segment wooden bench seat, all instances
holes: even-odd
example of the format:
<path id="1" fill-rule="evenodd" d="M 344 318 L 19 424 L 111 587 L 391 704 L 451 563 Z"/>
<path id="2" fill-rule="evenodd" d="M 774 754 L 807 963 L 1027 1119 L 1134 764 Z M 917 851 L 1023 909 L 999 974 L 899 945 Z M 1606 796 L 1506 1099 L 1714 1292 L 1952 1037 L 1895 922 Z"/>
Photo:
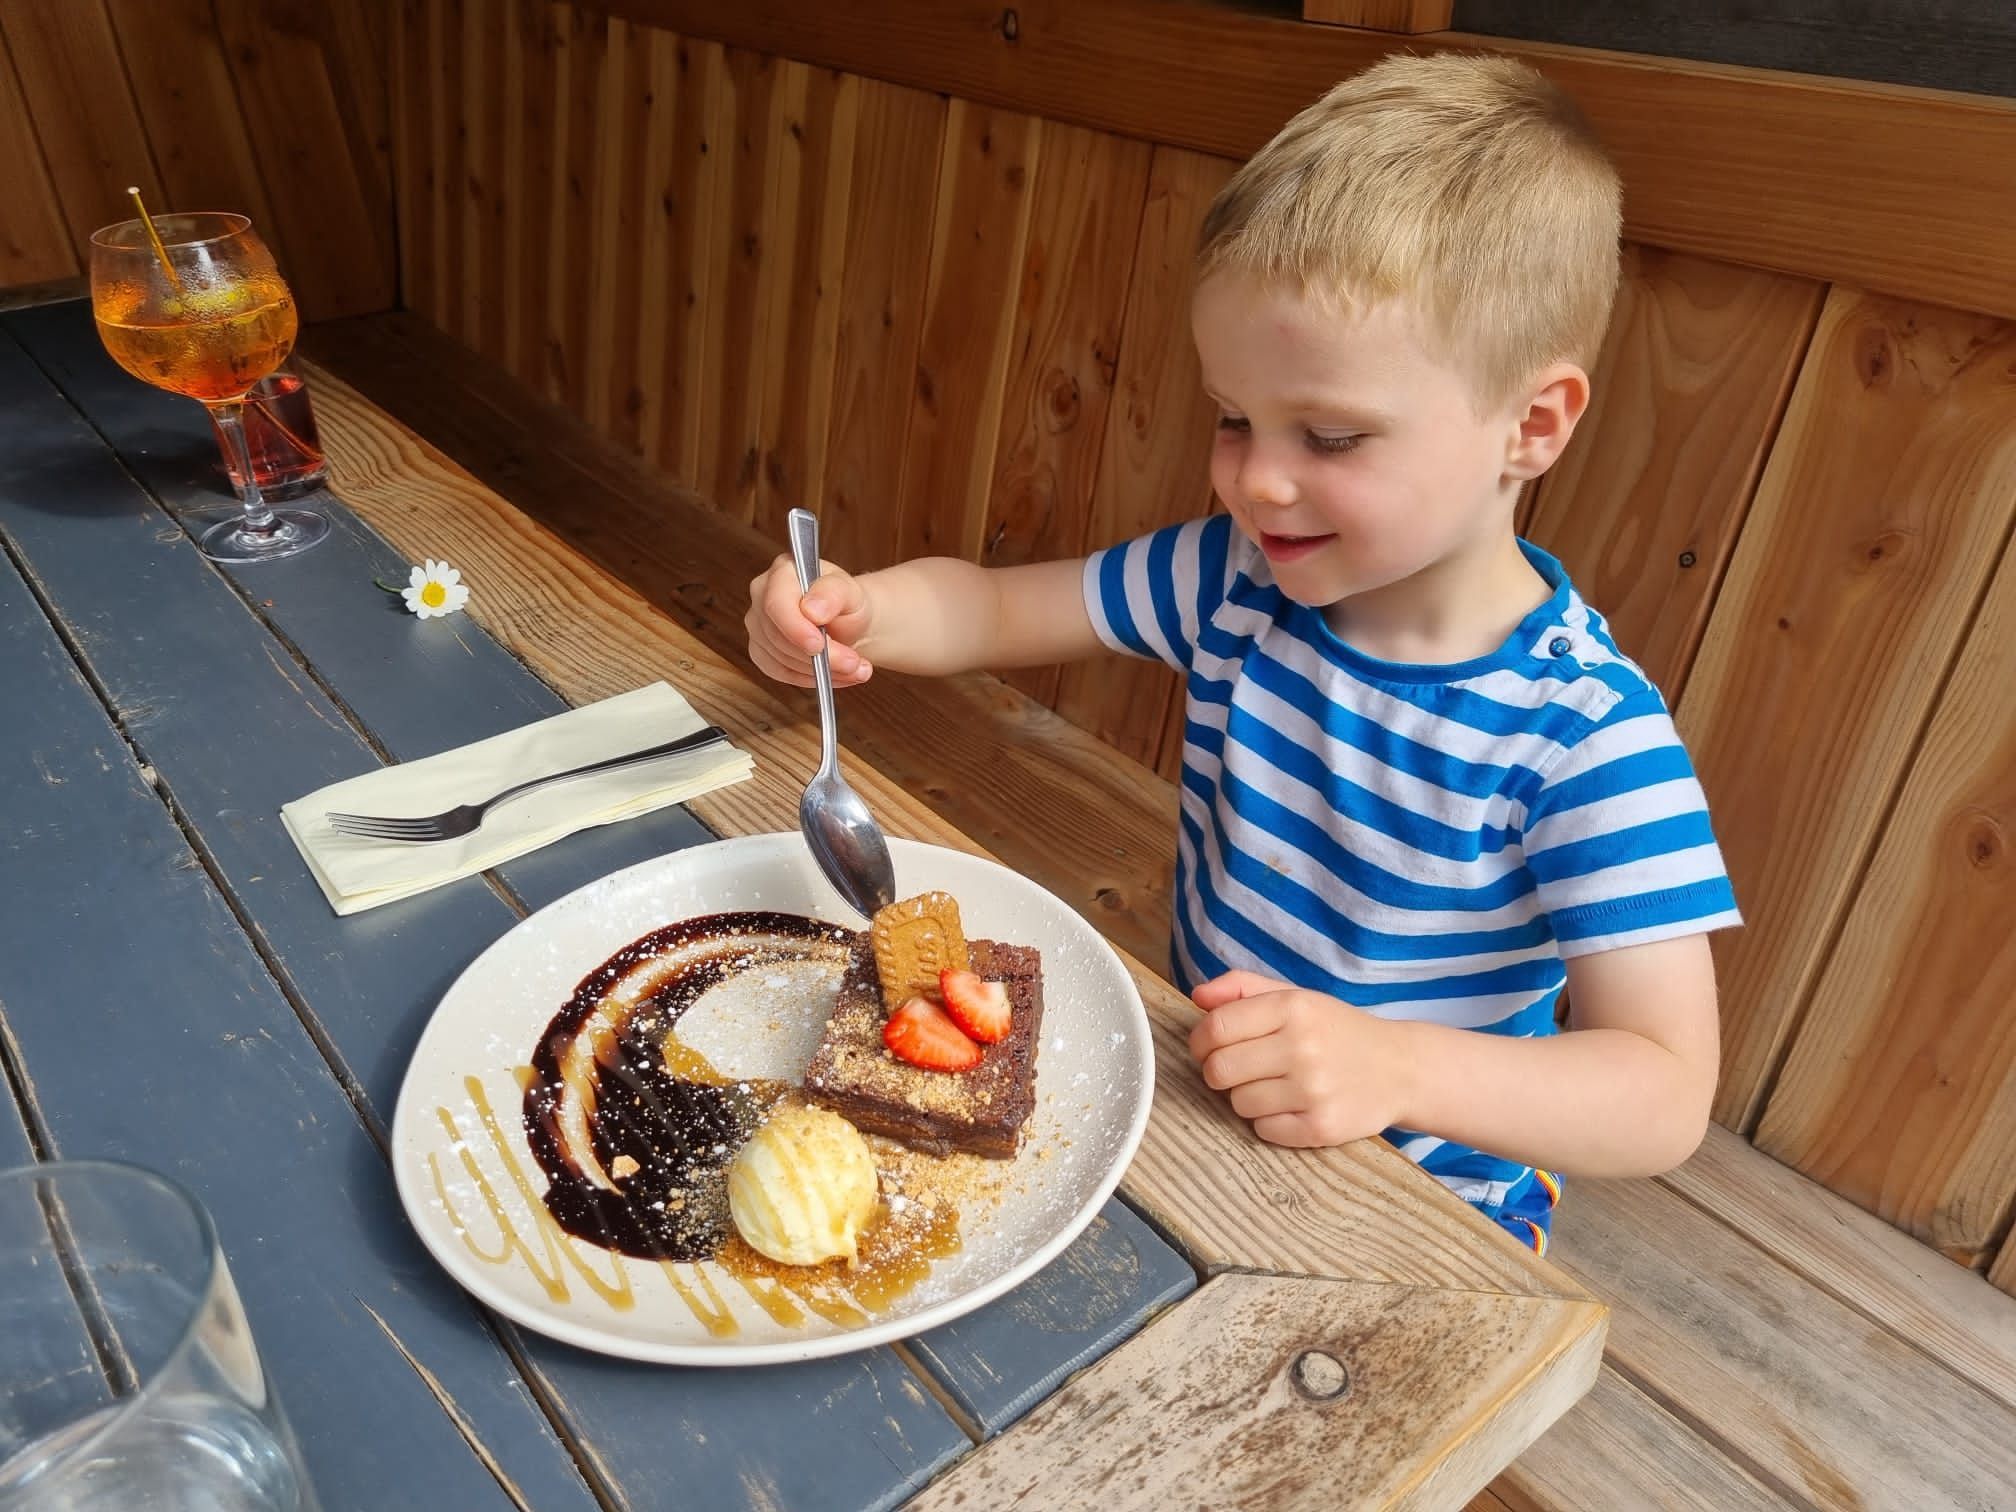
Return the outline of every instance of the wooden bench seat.
<path id="1" fill-rule="evenodd" d="M 1686 1167 L 1656 1181 L 1575 1181 L 1559 1214 L 1553 1258 L 1613 1309 L 1607 1364 L 1594 1391 L 1472 1505 L 1489 1509 L 2002 1508 L 2016 1503 L 2016 1299 L 1717 1128 Z M 742 657 L 746 582 L 781 546 L 709 509 L 416 318 L 390 314 L 316 328 L 303 350 L 734 660 Z M 884 674 L 843 699 L 844 742 L 1002 857 L 1072 902 L 1124 948 L 1149 961 L 1165 960 L 1176 801 L 1170 784 L 997 681 L 977 676 L 929 684 Z M 324 384 L 318 403 L 342 405 L 342 389 Z"/>

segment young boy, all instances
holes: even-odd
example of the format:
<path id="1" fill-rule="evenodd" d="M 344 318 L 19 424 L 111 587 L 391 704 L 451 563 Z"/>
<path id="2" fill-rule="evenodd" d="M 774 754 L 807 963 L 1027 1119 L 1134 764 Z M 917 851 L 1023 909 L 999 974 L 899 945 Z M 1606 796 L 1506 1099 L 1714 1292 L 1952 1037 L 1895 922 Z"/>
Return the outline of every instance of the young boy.
<path id="1" fill-rule="evenodd" d="M 1109 651 L 1162 659 L 1188 675 L 1173 957 L 1177 979 L 1205 1013 L 1189 1041 L 1204 1076 L 1267 1141 L 1318 1146 L 1381 1133 L 1458 1194 L 1542 1252 L 1560 1176 L 1653 1174 L 1682 1162 L 1703 1135 L 1718 1062 L 1716 1001 L 1707 932 L 1739 921 L 1701 791 L 1661 698 L 1548 556 L 1514 535 L 1518 493 L 1559 457 L 1583 412 L 1617 277 L 1619 182 L 1575 106 L 1531 70 L 1509 59 L 1392 58 L 1341 85 L 1294 120 L 1224 187 L 1203 225 L 1191 321 L 1207 390 L 1220 408 L 1211 477 L 1225 510 L 1076 560 L 991 570 L 953 559 L 918 560 L 856 578 L 829 567 L 802 598 L 785 558 L 752 584 L 750 655 L 769 676 L 804 686 L 824 626 L 838 684 L 860 683 L 876 665 L 925 674 L 1049 663 Z M 1570 999 L 1569 1032 L 1555 1033 L 1562 989 Z"/>

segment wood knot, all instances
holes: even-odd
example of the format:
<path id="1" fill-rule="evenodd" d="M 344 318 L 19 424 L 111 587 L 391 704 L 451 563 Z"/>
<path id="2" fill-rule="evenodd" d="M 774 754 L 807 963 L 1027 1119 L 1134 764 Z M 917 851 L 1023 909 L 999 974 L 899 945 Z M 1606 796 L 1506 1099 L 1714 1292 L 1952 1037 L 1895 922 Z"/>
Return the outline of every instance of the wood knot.
<path id="1" fill-rule="evenodd" d="M 1992 817 L 1982 816 L 1969 830 L 1964 841 L 1967 859 L 1973 867 L 1984 870 L 1994 866 L 2006 852 L 2006 838 L 2001 828 Z"/>
<path id="2" fill-rule="evenodd" d="M 1002 13 L 997 29 L 1004 40 L 1012 44 L 1019 40 L 1020 25 L 1018 12 L 1012 8 L 1006 8 Z"/>
<path id="3" fill-rule="evenodd" d="M 1874 387 L 1885 380 L 1893 364 L 1889 333 L 1879 325 L 1872 324 L 1863 328 L 1857 335 L 1854 361 L 1857 374 L 1866 387 Z"/>
<path id="4" fill-rule="evenodd" d="M 1312 1401 L 1329 1402 L 1343 1398 L 1350 1390 L 1349 1374 L 1343 1363 L 1333 1355 L 1321 1350 L 1308 1350 L 1297 1356 L 1290 1369 L 1291 1382 L 1299 1394 Z"/>

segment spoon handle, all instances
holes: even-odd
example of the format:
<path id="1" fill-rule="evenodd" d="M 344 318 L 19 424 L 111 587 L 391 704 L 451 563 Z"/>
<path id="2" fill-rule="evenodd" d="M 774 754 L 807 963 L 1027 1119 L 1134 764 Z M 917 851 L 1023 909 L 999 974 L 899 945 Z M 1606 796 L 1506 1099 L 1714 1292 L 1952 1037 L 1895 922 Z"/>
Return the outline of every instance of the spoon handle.
<path id="1" fill-rule="evenodd" d="M 820 569 L 817 517 L 807 510 L 795 508 L 788 514 L 788 530 L 794 564 L 802 593 L 808 592 Z M 821 648 L 812 658 L 819 706 L 821 729 L 821 773 L 837 770 L 836 716 L 829 659 L 823 629 Z"/>

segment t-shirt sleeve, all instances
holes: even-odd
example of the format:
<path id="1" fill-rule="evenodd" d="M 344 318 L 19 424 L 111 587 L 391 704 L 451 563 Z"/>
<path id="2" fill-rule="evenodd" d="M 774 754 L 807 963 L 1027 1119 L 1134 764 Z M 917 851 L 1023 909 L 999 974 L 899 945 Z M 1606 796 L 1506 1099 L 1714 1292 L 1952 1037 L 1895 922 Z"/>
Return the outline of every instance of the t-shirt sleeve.
<path id="1" fill-rule="evenodd" d="M 1233 522 L 1228 515 L 1211 515 L 1168 527 L 1094 553 L 1085 562 L 1083 581 L 1084 600 L 1098 636 L 1112 650 L 1188 669 L 1199 629 L 1223 601 L 1230 581 Z"/>
<path id="2" fill-rule="evenodd" d="M 1648 687 L 1625 696 L 1553 765 L 1526 811 L 1524 855 L 1563 958 L 1731 927 L 1742 922 L 1697 776 L 1659 692 Z"/>

